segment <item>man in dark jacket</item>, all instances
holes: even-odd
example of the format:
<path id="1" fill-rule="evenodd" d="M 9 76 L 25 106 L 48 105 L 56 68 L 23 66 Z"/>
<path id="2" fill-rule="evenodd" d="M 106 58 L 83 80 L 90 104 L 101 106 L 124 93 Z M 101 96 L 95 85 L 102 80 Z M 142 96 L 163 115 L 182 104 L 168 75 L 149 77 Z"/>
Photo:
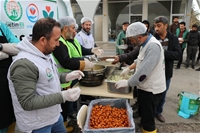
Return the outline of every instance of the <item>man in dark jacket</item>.
<path id="1" fill-rule="evenodd" d="M 195 24 L 193 25 L 192 26 L 192 30 L 188 33 L 187 38 L 188 41 L 186 42 L 188 43 L 187 48 L 187 55 L 186 64 L 186 68 L 190 67 L 189 66 L 190 60 L 190 56 L 193 56 L 191 57 L 192 59 L 192 66 L 191 66 L 193 70 L 195 67 L 195 60 L 198 46 L 200 46 L 200 34 L 197 29 L 198 26 Z"/>
<path id="2" fill-rule="evenodd" d="M 179 59 L 181 56 L 181 50 L 178 39 L 176 36 L 167 31 L 168 24 L 168 20 L 167 17 L 163 16 L 159 16 L 154 19 L 155 35 L 156 39 L 160 41 L 162 45 L 164 50 L 165 62 L 165 67 L 166 85 L 166 89 L 164 97 L 162 99 L 158 105 L 156 109 L 156 118 L 161 122 L 165 122 L 165 120 L 161 113 L 162 113 L 164 104 L 165 103 L 166 95 L 167 91 L 168 91 L 171 80 L 173 73 L 173 68 L 174 60 L 179 60 Z"/>
<path id="3" fill-rule="evenodd" d="M 173 17 L 173 22 L 170 26 L 170 31 L 173 35 L 174 34 L 176 33 L 176 29 L 179 28 L 179 24 L 178 19 L 180 19 L 176 16 Z"/>
<path id="4" fill-rule="evenodd" d="M 136 58 L 137 60 L 137 57 L 139 53 L 140 46 L 136 46 L 132 44 L 132 48 L 129 49 L 133 49 L 132 50 L 126 53 L 119 55 L 116 56 L 114 62 L 113 60 L 112 64 L 117 64 L 115 63 L 122 62 L 120 63 L 124 62 L 129 63 L 127 64 L 130 65 L 131 65 Z M 132 62 L 130 63 L 127 62 Z"/>
<path id="5" fill-rule="evenodd" d="M 150 22 L 147 20 L 143 20 L 142 23 L 144 23 L 147 28 L 147 32 L 152 34 L 153 36 L 154 32 L 153 30 L 151 30 L 150 26 Z"/>

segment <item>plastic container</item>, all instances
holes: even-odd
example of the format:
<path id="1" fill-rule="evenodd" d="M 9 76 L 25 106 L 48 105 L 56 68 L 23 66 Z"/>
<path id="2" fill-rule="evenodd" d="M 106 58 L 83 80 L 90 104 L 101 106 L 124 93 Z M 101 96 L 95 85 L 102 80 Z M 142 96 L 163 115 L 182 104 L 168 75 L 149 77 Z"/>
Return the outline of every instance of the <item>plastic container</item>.
<path id="1" fill-rule="evenodd" d="M 120 70 L 116 70 L 112 73 L 110 74 L 112 75 L 109 75 L 106 81 L 107 82 L 107 86 L 108 92 L 113 93 L 127 94 L 131 92 L 132 88 L 130 87 L 124 87 L 117 89 L 115 87 L 115 83 L 118 81 L 114 81 L 110 78 L 112 78 L 112 76 L 118 75 L 119 76 L 122 71 Z M 130 77 L 132 73 L 131 72 L 130 75 L 127 76 Z"/>
<path id="2" fill-rule="evenodd" d="M 88 108 L 87 113 L 87 117 L 83 131 L 83 133 L 135 133 L 135 124 L 133 120 L 133 115 L 132 117 L 133 113 L 132 108 L 131 109 L 130 105 L 126 99 L 99 99 L 95 100 L 92 100 L 89 105 Z M 90 129 L 89 127 L 91 126 L 89 126 L 91 113 L 93 106 L 97 104 L 100 105 L 109 105 L 113 107 L 122 108 L 126 109 L 127 111 L 128 119 L 129 123 L 129 127 L 112 128 L 95 129 Z"/>

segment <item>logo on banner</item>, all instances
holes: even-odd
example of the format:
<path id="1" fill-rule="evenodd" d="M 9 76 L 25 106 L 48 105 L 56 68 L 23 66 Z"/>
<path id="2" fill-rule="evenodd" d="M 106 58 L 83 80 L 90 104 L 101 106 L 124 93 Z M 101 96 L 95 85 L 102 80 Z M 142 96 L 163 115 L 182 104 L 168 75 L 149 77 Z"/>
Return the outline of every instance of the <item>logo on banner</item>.
<path id="1" fill-rule="evenodd" d="M 19 21 L 21 19 L 23 12 L 22 7 L 20 3 L 15 1 L 16 0 L 5 0 L 4 5 L 4 9 L 7 16 L 7 17 L 13 21 Z"/>
<path id="2" fill-rule="evenodd" d="M 30 22 L 35 23 L 39 18 L 39 11 L 36 5 L 34 4 L 29 4 L 27 8 L 26 9 L 26 15 Z"/>
<path id="3" fill-rule="evenodd" d="M 44 18 L 48 18 L 47 17 L 53 18 L 54 14 L 54 11 L 51 11 L 51 7 L 49 6 L 47 6 L 46 6 L 44 11 L 43 9 L 43 14 Z"/>

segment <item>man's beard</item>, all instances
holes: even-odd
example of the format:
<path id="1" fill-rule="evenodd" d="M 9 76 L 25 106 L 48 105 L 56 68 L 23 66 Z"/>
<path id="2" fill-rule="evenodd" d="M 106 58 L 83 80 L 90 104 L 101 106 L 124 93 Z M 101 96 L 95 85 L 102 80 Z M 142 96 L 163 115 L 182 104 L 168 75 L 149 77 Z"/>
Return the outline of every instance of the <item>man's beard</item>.
<path id="1" fill-rule="evenodd" d="M 44 55 L 48 55 L 52 53 L 54 49 L 50 49 L 49 45 L 46 45 L 46 46 L 45 50 Z M 48 43 L 48 42 L 47 41 L 47 43 Z"/>
<path id="2" fill-rule="evenodd" d="M 142 42 L 137 39 L 135 44 L 140 46 L 141 44 L 142 46 Z"/>
<path id="3" fill-rule="evenodd" d="M 68 39 L 73 39 L 74 38 L 72 34 L 69 32 L 68 33 L 67 31 L 66 36 Z"/>
<path id="4" fill-rule="evenodd" d="M 175 24 L 178 24 L 178 21 L 174 21 Z"/>
<path id="5" fill-rule="evenodd" d="M 83 28 L 84 31 L 88 33 L 90 32 L 90 28 Z"/>

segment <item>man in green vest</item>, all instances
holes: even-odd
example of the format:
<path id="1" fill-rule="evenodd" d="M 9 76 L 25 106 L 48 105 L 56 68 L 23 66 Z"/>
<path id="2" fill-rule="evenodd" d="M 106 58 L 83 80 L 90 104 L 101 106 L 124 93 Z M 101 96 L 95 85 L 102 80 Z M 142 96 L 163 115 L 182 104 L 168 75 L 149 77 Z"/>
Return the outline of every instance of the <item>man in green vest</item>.
<path id="1" fill-rule="evenodd" d="M 83 57 L 83 55 L 91 55 L 93 54 L 97 55 L 101 55 L 103 54 L 103 50 L 97 47 L 89 49 L 87 49 L 80 45 L 80 43 L 74 38 L 76 33 L 76 27 L 75 29 L 76 24 L 76 20 L 74 18 L 67 16 L 64 17 L 59 19 L 59 23 L 61 24 L 61 36 L 59 40 L 60 44 L 53 52 L 54 57 L 57 64 L 59 73 L 62 73 L 67 72 L 73 70 L 84 70 L 93 68 L 94 64 L 94 63 L 89 61 L 88 59 Z M 68 116 L 73 116 L 73 115 L 75 112 L 72 106 L 75 106 L 71 103 L 69 102 L 64 105 L 62 105 L 63 112 L 62 112 L 64 119 L 65 121 L 67 117 Z M 73 85 L 78 81 L 74 81 L 63 84 L 61 84 L 62 89 L 66 89 L 69 87 L 73 87 Z"/>
<path id="2" fill-rule="evenodd" d="M 186 47 L 187 39 L 188 30 L 186 29 L 185 24 L 186 26 L 185 22 L 180 22 L 179 24 L 179 28 L 176 29 L 176 36 L 178 37 L 180 46 L 182 51 L 182 53 L 181 57 L 178 62 L 176 68 L 176 69 L 180 69 L 181 64 L 183 59 L 183 54 Z"/>

